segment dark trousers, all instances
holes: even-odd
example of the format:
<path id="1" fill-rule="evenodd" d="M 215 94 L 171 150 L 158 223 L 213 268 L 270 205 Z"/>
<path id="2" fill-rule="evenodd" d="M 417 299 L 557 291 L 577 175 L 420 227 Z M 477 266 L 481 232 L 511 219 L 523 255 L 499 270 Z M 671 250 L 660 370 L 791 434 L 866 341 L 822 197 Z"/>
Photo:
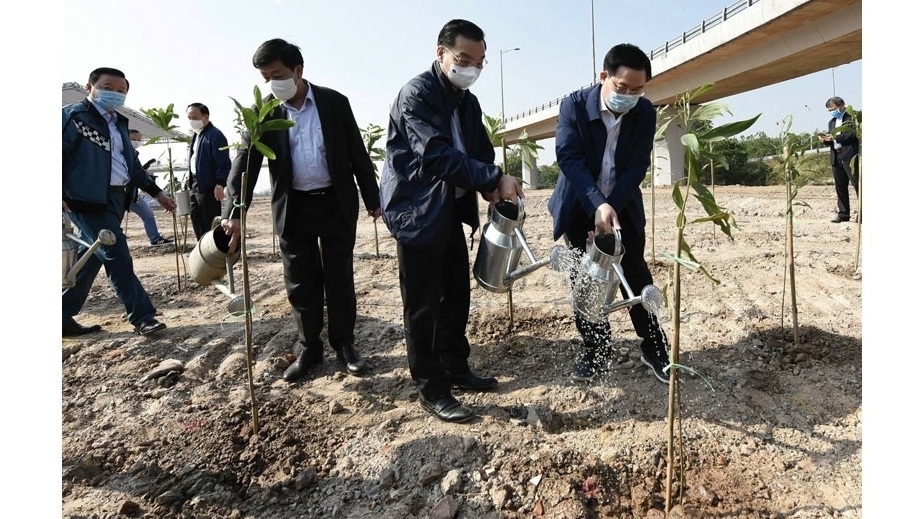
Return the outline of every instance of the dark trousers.
<path id="1" fill-rule="evenodd" d="M 353 251 L 355 243 L 357 221 L 342 214 L 334 193 L 330 190 L 322 194 L 305 195 L 292 192 L 289 196 L 284 227 L 279 238 L 286 290 L 303 348 L 312 354 L 322 355 L 322 343 L 320 336 L 324 323 L 324 299 L 327 307 L 329 344 L 337 352 L 346 344 L 353 344 L 356 318 L 356 300 L 353 273 Z"/>
<path id="2" fill-rule="evenodd" d="M 624 253 L 620 263 L 626 280 L 635 295 L 639 295 L 644 287 L 654 283 L 644 257 L 645 245 L 645 230 L 637 230 L 626 211 L 617 214 L 621 227 L 620 232 Z M 652 315 L 639 303 L 629 308 L 629 314 L 636 334 L 643 339 L 641 350 L 649 356 L 658 350 L 664 351 L 666 340 L 656 317 Z M 577 328 L 582 337 L 586 352 L 603 354 L 608 357 L 611 353 L 611 329 L 609 321 L 605 319 L 600 323 L 594 323 L 583 318 L 576 313 L 575 318 Z M 571 246 L 585 252 L 588 232 L 594 229 L 594 215 L 587 215 L 581 210 L 565 232 Z M 620 288 L 623 298 L 627 297 L 625 287 L 621 284 Z"/>
<path id="3" fill-rule="evenodd" d="M 221 202 L 215 198 L 213 187 L 205 190 L 202 192 L 196 184 L 191 188 L 190 199 L 190 217 L 196 239 L 200 241 L 202 236 L 211 230 L 214 218 L 220 216 L 221 212 Z"/>
<path id="4" fill-rule="evenodd" d="M 450 374 L 468 374 L 470 347 L 466 334 L 470 304 L 470 265 L 462 224 L 457 218 L 447 238 L 449 244 L 444 251 L 397 245 L 401 294 L 404 308 L 403 321 L 410 373 L 423 395 L 430 400 L 439 399 L 450 394 Z"/>
<path id="5" fill-rule="evenodd" d="M 843 160 L 840 155 L 835 152 L 835 160 L 832 166 L 837 202 L 838 217 L 842 219 L 850 219 L 850 204 L 848 186 L 849 183 L 854 186 L 855 193 L 859 193 L 859 168 L 856 155 L 855 157 L 854 168 L 852 169 L 849 160 Z"/>
<path id="6" fill-rule="evenodd" d="M 155 316 L 155 310 L 148 295 L 133 270 L 133 262 L 121 224 L 126 210 L 126 195 L 123 189 L 109 188 L 107 206 L 103 213 L 69 212 L 68 217 L 79 228 L 79 238 L 90 244 L 94 243 L 100 230 L 107 229 L 115 234 L 116 242 L 111 246 L 101 245 L 76 275 L 75 286 L 62 290 L 62 319 L 71 318 L 79 313 L 85 302 L 100 268 L 104 266 L 108 279 L 116 294 L 124 306 L 131 324 L 137 326 Z M 77 254 L 82 257 L 87 248 L 81 246 Z"/>

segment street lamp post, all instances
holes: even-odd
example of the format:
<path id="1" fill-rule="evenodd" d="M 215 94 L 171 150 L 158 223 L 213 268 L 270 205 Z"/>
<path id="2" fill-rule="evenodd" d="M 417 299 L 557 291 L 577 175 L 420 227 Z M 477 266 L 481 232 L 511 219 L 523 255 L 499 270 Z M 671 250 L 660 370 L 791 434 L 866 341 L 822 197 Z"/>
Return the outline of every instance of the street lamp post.
<path id="1" fill-rule="evenodd" d="M 504 105 L 504 80 L 503 57 L 505 53 L 522 50 L 516 46 L 516 48 L 512 48 L 500 50 L 500 121 L 503 126 L 505 122 Z M 501 146 L 502 148 L 502 163 L 503 173 L 506 169 L 506 153 L 505 136 L 503 131 Z"/>

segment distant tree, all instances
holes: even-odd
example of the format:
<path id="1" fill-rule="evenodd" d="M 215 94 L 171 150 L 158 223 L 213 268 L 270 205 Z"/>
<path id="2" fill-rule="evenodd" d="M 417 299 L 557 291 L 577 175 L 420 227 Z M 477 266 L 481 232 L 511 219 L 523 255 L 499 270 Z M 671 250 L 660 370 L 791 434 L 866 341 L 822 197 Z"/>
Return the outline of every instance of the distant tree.
<path id="1" fill-rule="evenodd" d="M 746 150 L 746 146 L 738 139 L 732 137 L 713 143 L 713 152 L 726 158 L 726 165 L 717 164 L 715 171 L 715 183 L 721 185 L 739 185 L 754 186 L 767 185 L 772 170 L 768 165 L 760 161 L 749 161 L 749 155 Z"/>
<path id="2" fill-rule="evenodd" d="M 551 188 L 555 187 L 560 173 L 560 168 L 555 160 L 552 164 L 539 166 L 539 186 L 542 188 Z"/>

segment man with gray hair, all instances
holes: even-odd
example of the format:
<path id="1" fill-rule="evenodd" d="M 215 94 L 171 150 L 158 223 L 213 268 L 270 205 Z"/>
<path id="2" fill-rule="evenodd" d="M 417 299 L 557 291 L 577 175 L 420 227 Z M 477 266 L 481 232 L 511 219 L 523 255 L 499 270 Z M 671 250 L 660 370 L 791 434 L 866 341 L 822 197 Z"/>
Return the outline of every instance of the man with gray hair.
<path id="1" fill-rule="evenodd" d="M 825 104 L 832 117 L 828 124 L 828 133 L 823 133 L 818 136 L 825 145 L 830 147 L 830 157 L 837 199 L 837 216 L 830 222 L 835 223 L 850 221 L 850 205 L 848 187 L 849 182 L 853 185 L 856 193 L 858 193 L 859 167 L 856 158 L 858 154 L 859 142 L 852 120 L 852 116 L 847 112 L 845 102 L 841 97 L 833 96 Z M 835 133 L 836 128 L 842 128 Z"/>

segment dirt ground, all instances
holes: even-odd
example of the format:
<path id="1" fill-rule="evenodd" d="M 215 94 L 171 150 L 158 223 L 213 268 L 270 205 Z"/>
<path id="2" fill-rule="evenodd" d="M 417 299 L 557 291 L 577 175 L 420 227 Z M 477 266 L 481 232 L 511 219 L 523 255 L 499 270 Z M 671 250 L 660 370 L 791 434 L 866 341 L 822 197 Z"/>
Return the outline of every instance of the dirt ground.
<path id="1" fill-rule="evenodd" d="M 62 340 L 62 518 L 154 517 L 211 518 L 531 518 L 664 518 L 666 482 L 668 385 L 658 382 L 639 360 L 639 343 L 624 309 L 610 315 L 617 352 L 603 376 L 588 384 L 572 382 L 568 375 L 580 349 L 567 284 L 561 274 L 544 267 L 514 283 L 511 316 L 507 294 L 488 293 L 471 278 L 472 304 L 469 331 L 474 371 L 499 377 L 499 389 L 486 393 L 455 393 L 479 415 L 471 424 L 441 423 L 418 406 L 406 363 L 395 247 L 385 226 L 361 215 L 355 252 L 355 280 L 358 298 L 357 347 L 372 367 L 362 378 L 346 375 L 328 347 L 325 361 L 304 382 L 291 385 L 280 379 L 297 341 L 270 224 L 268 199 L 260 198 L 250 211 L 247 247 L 253 309 L 253 373 L 259 431 L 254 434 L 243 319 L 228 315 L 229 298 L 214 286 L 197 286 L 187 274 L 187 253 L 195 245 L 190 226 L 186 254 L 178 258 L 171 246 L 149 247 L 137 216 L 127 216 L 128 234 L 137 271 L 169 329 L 151 338 L 135 336 L 103 274 L 97 280 L 78 322 L 102 325 L 105 332 Z M 795 275 L 800 340 L 794 341 L 789 281 L 785 284 L 785 204 L 783 187 L 716 187 L 716 197 L 739 222 L 732 241 L 706 223 L 689 227 L 686 235 L 696 255 L 720 284 L 684 268 L 681 280 L 680 337 L 680 404 L 683 482 L 673 482 L 672 518 L 862 518 L 862 274 L 856 264 L 858 224 L 834 224 L 833 186 L 803 188 L 798 198 L 812 206 L 795 209 Z M 668 188 L 656 190 L 654 232 L 647 189 L 647 251 L 673 252 L 675 211 Z M 525 234 L 537 257 L 545 257 L 553 245 L 546 203 L 550 190 L 527 191 Z M 670 265 L 661 256 L 651 265 L 656 285 L 669 292 Z M 161 233 L 173 235 L 173 218 L 158 212 Z M 236 292 L 243 293 L 240 263 L 233 269 Z M 477 233 L 470 255 L 472 264 L 480 240 Z"/>

